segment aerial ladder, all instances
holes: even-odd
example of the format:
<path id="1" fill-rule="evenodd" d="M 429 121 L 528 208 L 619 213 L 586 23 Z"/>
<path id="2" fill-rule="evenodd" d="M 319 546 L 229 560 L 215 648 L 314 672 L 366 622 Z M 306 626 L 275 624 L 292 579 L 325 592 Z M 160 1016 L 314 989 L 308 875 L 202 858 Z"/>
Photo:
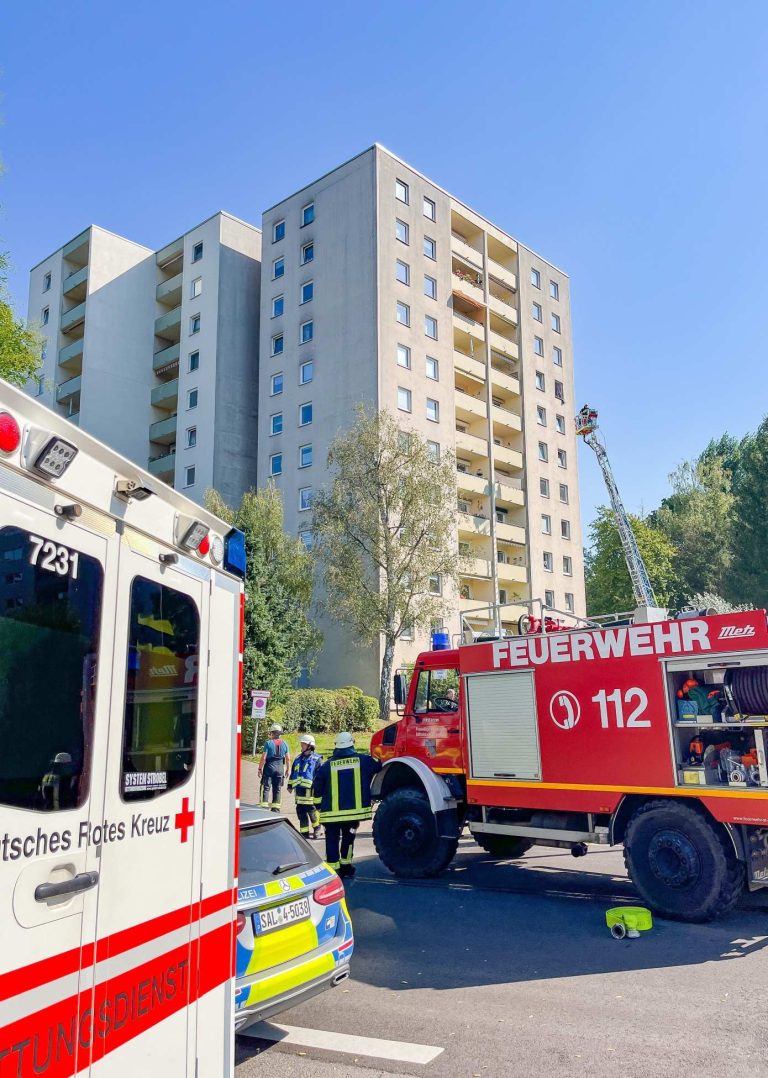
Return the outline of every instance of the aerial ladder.
<path id="1" fill-rule="evenodd" d="M 622 502 L 605 447 L 597 434 L 598 424 L 598 411 L 585 404 L 575 418 L 576 432 L 595 453 L 606 483 L 624 555 L 631 580 L 635 602 L 640 606 L 657 607 L 655 596 L 626 511 Z"/>

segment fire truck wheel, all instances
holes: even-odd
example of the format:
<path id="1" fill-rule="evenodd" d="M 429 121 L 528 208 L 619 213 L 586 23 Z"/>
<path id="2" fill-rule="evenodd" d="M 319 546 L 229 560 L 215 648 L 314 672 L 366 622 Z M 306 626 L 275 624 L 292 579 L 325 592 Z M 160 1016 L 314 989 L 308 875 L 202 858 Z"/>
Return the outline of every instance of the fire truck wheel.
<path id="1" fill-rule="evenodd" d="M 524 838 L 481 832 L 472 833 L 473 840 L 483 849 L 493 857 L 509 859 L 513 859 L 521 857 L 534 845 L 533 841 Z"/>
<path id="2" fill-rule="evenodd" d="M 625 833 L 624 856 L 628 872 L 645 902 L 662 916 L 684 921 L 701 922 L 717 918 L 733 908 L 744 889 L 744 865 L 737 859 L 724 829 L 691 806 L 657 800 L 644 803 L 630 819 Z"/>
<path id="3" fill-rule="evenodd" d="M 387 795 L 379 806 L 374 817 L 373 836 L 376 850 L 383 863 L 393 874 L 401 878 L 419 878 L 436 876 L 452 861 L 458 845 L 458 838 L 443 838 L 438 836 L 433 815 L 426 795 L 416 788 L 400 788 Z"/>

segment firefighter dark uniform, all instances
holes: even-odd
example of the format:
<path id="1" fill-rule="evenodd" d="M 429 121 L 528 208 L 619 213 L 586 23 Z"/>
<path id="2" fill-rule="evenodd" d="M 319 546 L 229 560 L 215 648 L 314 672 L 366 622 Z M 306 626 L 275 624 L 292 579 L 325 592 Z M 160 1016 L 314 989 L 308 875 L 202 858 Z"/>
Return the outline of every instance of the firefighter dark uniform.
<path id="1" fill-rule="evenodd" d="M 354 876 L 352 863 L 355 834 L 360 821 L 372 818 L 371 783 L 382 764 L 368 755 L 355 752 L 352 734 L 342 733 L 336 737 L 336 747 L 331 757 L 316 770 L 313 786 L 314 803 L 319 810 L 321 824 L 325 827 L 326 849 L 326 862 L 342 876 Z"/>
<path id="2" fill-rule="evenodd" d="M 273 728 L 272 733 L 277 735 L 269 739 L 265 744 L 262 760 L 261 801 L 261 806 L 277 813 L 281 808 L 281 799 L 285 768 L 285 760 L 288 753 L 288 745 L 280 736 L 281 730 Z"/>
<path id="3" fill-rule="evenodd" d="M 322 757 L 314 751 L 314 739 L 301 740 L 301 744 L 311 746 L 312 752 L 302 752 L 295 757 L 288 782 L 288 789 L 294 791 L 296 808 L 299 824 L 299 832 L 308 838 L 311 830 L 313 839 L 320 837 L 319 824 L 319 814 L 314 804 L 312 789 L 315 772 L 322 762 Z"/>

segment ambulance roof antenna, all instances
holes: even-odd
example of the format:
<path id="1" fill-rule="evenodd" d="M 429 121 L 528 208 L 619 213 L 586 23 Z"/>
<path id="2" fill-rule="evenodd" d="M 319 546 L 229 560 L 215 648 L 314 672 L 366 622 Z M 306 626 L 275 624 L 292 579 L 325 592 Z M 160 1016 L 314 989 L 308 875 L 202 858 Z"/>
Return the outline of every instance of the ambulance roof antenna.
<path id="1" fill-rule="evenodd" d="M 605 479 L 623 551 L 631 580 L 634 598 L 637 604 L 648 607 L 656 607 L 656 599 L 626 511 L 623 505 L 605 448 L 597 435 L 598 421 L 598 412 L 586 404 L 575 417 L 576 432 L 593 451 L 596 455 Z"/>

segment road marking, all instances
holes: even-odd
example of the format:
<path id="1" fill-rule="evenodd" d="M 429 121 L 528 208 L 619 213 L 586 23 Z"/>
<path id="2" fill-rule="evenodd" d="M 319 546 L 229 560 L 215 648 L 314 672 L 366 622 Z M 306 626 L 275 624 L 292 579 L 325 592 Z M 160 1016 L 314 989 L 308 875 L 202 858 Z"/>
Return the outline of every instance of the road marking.
<path id="1" fill-rule="evenodd" d="M 307 1028 L 296 1027 L 267 1022 L 262 1022 L 247 1028 L 239 1035 L 307 1047 L 409 1063 L 428 1064 L 443 1052 L 445 1048 L 419 1044 L 344 1034 Z"/>

